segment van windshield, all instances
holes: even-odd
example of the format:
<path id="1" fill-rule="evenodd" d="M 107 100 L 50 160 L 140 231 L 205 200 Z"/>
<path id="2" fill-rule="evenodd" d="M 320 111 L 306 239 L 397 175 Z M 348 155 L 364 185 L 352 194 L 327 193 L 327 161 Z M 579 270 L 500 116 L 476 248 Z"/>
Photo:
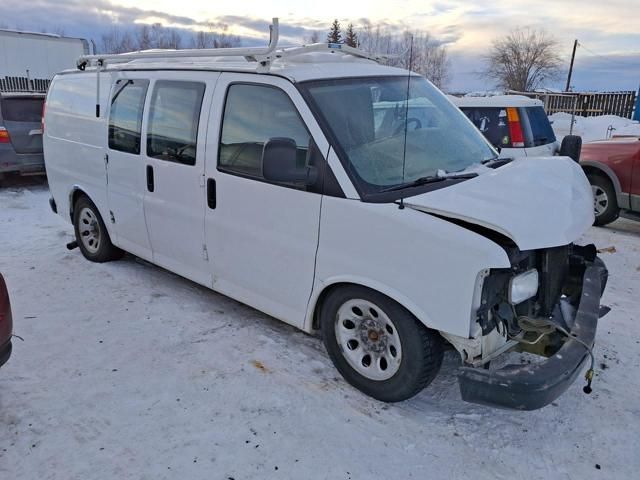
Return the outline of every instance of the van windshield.
<path id="1" fill-rule="evenodd" d="M 311 107 L 319 112 L 321 119 L 333 138 L 337 152 L 355 180 L 362 194 L 378 193 L 393 186 L 408 184 L 420 178 L 462 171 L 475 164 L 496 158 L 496 153 L 482 136 L 457 108 L 450 103 L 443 94 L 422 77 L 412 76 L 408 86 L 408 77 L 386 76 L 306 82 L 301 85 L 310 98 Z M 406 157 L 403 163 L 406 129 Z"/>

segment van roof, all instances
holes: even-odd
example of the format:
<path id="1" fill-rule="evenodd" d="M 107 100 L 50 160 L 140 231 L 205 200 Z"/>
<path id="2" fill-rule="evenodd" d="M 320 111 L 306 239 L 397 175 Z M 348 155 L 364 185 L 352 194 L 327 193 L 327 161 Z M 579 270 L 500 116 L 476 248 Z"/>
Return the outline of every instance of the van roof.
<path id="1" fill-rule="evenodd" d="M 449 97 L 454 104 L 459 107 L 533 107 L 542 106 L 544 105 L 542 101 L 537 99 L 533 99 L 522 95 L 494 95 L 496 96 L 474 97 Z"/>
<path id="2" fill-rule="evenodd" d="M 263 70 L 258 62 L 248 60 L 241 56 L 215 57 L 194 57 L 139 59 L 121 63 L 110 63 L 100 71 L 180 70 L 189 70 L 250 73 L 281 76 L 286 78 L 293 82 L 338 78 L 346 78 L 376 76 L 406 76 L 409 71 L 398 68 L 381 65 L 375 61 L 341 53 L 312 51 L 291 57 L 277 58 L 272 61 L 268 70 Z M 61 74 L 80 73 L 76 69 L 62 71 Z M 95 71 L 97 67 L 87 67 L 86 71 Z"/>

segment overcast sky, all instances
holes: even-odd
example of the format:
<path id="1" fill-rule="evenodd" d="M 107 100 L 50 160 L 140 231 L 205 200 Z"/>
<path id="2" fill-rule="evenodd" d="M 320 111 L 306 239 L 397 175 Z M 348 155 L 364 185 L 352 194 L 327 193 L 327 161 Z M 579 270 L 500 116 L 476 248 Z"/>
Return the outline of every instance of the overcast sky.
<path id="1" fill-rule="evenodd" d="M 482 67 L 482 57 L 492 39 L 517 26 L 544 27 L 562 43 L 561 54 L 568 66 L 573 40 L 577 38 L 581 44 L 577 52 L 572 83 L 577 90 L 636 90 L 640 85 L 640 30 L 638 18 L 640 0 L 537 0 L 510 0 L 506 2 L 490 2 L 474 0 L 407 0 L 403 1 L 357 0 L 338 2 L 267 0 L 211 1 L 187 0 L 0 0 L 0 25 L 27 30 L 64 31 L 65 35 L 91 38 L 98 42 L 101 34 L 114 26 L 129 27 L 136 24 L 159 22 L 167 26 L 196 31 L 211 23 L 221 27 L 226 25 L 229 32 L 241 36 L 246 44 L 267 42 L 266 28 L 272 16 L 280 17 L 281 35 L 286 43 L 300 42 L 314 30 L 321 30 L 323 35 L 336 16 L 344 25 L 351 22 L 357 27 L 367 20 L 395 27 L 425 30 L 447 44 L 452 62 L 452 79 L 448 86 L 450 91 L 466 91 L 492 88 L 477 73 Z M 564 87 L 563 80 L 549 87 Z"/>

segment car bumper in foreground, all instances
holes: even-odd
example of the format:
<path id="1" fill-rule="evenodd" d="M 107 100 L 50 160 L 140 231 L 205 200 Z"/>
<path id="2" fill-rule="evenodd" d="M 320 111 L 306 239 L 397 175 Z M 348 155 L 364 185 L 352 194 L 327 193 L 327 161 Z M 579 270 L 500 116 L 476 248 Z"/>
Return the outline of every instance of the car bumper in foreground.
<path id="1" fill-rule="evenodd" d="M 0 367 L 4 365 L 9 359 L 11 355 L 12 349 L 12 344 L 10 340 L 9 342 L 8 342 L 2 346 L 0 346 Z"/>
<path id="2" fill-rule="evenodd" d="M 12 149 L 4 149 L 3 147 L 0 151 L 0 173 L 18 173 L 22 174 L 41 173 L 45 172 L 43 153 L 23 154 L 18 154 Z"/>
<path id="3" fill-rule="evenodd" d="M 561 395 L 573 382 L 581 371 L 589 356 L 588 352 L 584 345 L 573 339 L 568 339 L 555 354 L 541 363 L 522 365 L 509 365 L 495 371 L 462 367 L 459 377 L 460 390 L 463 400 L 495 407 L 522 410 L 534 410 L 549 404 Z M 597 258 L 585 271 L 583 278 L 582 294 L 570 334 L 588 345 L 593 347 L 600 311 L 600 298 L 606 282 L 606 266 Z"/>

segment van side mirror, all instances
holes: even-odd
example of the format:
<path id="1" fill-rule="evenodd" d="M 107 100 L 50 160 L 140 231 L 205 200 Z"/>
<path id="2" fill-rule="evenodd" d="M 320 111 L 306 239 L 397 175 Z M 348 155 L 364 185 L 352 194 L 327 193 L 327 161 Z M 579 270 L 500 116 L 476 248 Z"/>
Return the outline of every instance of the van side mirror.
<path id="1" fill-rule="evenodd" d="M 301 167 L 297 165 L 297 159 L 298 151 L 296 143 L 293 139 L 282 137 L 272 137 L 264 145 L 262 155 L 262 173 L 264 178 L 269 181 L 283 183 L 301 183 L 307 185 L 311 185 L 315 183 L 317 179 L 317 169 L 312 166 L 307 166 Z"/>

